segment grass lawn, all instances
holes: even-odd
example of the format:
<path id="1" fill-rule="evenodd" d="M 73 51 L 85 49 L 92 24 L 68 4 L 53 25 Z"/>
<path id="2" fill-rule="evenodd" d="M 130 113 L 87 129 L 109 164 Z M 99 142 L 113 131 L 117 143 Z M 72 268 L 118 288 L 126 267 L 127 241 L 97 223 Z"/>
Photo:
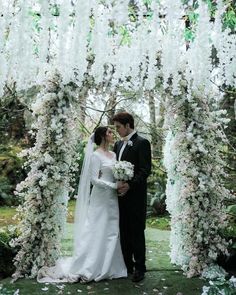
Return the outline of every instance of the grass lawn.
<path id="1" fill-rule="evenodd" d="M 0 207 L 0 227 L 3 227 L 8 225 L 12 225 L 17 223 L 17 220 L 12 219 L 16 213 L 16 208 L 14 207 Z M 170 230 L 170 218 L 167 214 L 166 216 L 155 217 L 151 217 L 147 219 L 147 227 L 156 228 L 156 229 L 165 230 Z M 68 209 L 67 222 L 69 223 L 73 223 L 74 219 L 74 213 L 76 200 L 71 200 L 68 205 Z"/>
<path id="2" fill-rule="evenodd" d="M 164 216 L 151 217 L 146 220 L 147 227 L 155 228 L 161 230 L 170 230 L 170 216 L 168 215 L 166 215 Z"/>
<path id="3" fill-rule="evenodd" d="M 12 207 L 0 207 L 0 227 L 3 227 L 9 225 L 16 224 L 17 222 L 18 221 L 13 219 L 13 218 L 16 212 L 16 208 Z"/>
<path id="4" fill-rule="evenodd" d="M 40 284 L 34 279 L 21 279 L 12 284 L 10 277 L 5 279 L 0 280 L 0 295 L 41 295 L 45 294 L 50 295 L 71 295 L 80 294 L 102 295 L 106 294 L 111 295 L 198 295 L 202 294 L 202 286 L 207 284 L 207 282 L 198 278 L 188 279 L 179 268 L 174 265 L 172 265 L 168 254 L 170 250 L 169 247 L 169 236 L 170 232 L 156 229 L 148 227 L 146 230 L 147 258 L 147 271 L 145 280 L 139 283 L 132 283 L 129 277 L 128 279 L 107 280 L 96 283 L 92 282 L 84 285 L 78 283 L 70 284 Z M 73 227 L 73 223 L 67 223 L 67 235 L 63 241 L 62 240 L 63 255 L 71 255 L 73 243 L 72 244 Z"/>
<path id="5" fill-rule="evenodd" d="M 0 227 L 4 227 L 4 226 L 17 224 L 17 220 L 13 220 L 15 219 L 13 218 L 17 212 L 16 211 L 16 207 L 8 207 L 2 206 L 4 207 L 0 207 Z M 71 202 L 70 200 L 68 207 L 68 211 L 67 222 L 72 223 L 73 223 L 74 219 L 73 215 L 74 215 L 75 206 L 75 202 L 73 199 Z"/>
<path id="6" fill-rule="evenodd" d="M 67 222 L 69 223 L 73 223 L 74 221 L 74 215 L 76 200 L 72 200 L 70 201 L 69 202 L 68 207 Z"/>

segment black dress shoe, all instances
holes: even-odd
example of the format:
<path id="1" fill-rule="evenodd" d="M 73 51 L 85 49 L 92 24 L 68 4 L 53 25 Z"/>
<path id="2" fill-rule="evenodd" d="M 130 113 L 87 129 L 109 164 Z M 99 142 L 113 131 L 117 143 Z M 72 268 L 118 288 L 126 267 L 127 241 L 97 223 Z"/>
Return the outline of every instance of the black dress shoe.
<path id="1" fill-rule="evenodd" d="M 132 282 L 139 282 L 144 279 L 145 276 L 144 272 L 136 270 L 133 275 L 132 280 Z"/>
<path id="2" fill-rule="evenodd" d="M 133 275 L 134 273 L 133 269 L 127 269 L 128 276 L 129 275 Z"/>

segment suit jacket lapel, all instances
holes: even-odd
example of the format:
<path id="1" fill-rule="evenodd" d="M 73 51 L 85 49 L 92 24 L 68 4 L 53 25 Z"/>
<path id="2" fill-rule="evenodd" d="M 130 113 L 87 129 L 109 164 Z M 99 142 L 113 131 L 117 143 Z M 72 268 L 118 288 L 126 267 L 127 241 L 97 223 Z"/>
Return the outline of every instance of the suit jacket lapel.
<path id="1" fill-rule="evenodd" d="M 121 160 L 127 159 L 126 158 L 126 157 L 129 151 L 132 147 L 132 145 L 129 145 L 128 142 L 122 154 Z M 132 141 L 133 145 L 135 141 L 138 135 L 137 136 L 137 132 L 130 138 L 130 141 Z"/>
<path id="2" fill-rule="evenodd" d="M 123 144 L 123 142 L 121 141 L 119 141 L 118 144 L 116 156 L 118 157 L 116 157 L 118 161 L 120 151 Z"/>

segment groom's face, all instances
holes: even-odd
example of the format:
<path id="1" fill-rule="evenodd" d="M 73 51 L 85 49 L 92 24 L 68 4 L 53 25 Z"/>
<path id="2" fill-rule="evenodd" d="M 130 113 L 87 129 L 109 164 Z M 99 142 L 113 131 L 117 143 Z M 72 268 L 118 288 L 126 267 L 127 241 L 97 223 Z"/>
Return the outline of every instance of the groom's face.
<path id="1" fill-rule="evenodd" d="M 120 137 L 124 137 L 128 135 L 129 133 L 129 124 L 124 125 L 119 122 L 115 121 L 114 123 L 116 130 L 120 136 Z"/>

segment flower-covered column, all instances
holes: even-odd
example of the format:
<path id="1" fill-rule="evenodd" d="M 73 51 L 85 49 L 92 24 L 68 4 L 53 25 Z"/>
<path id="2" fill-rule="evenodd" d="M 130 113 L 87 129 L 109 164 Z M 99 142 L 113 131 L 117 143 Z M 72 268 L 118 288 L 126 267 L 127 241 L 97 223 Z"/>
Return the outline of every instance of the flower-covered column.
<path id="1" fill-rule="evenodd" d="M 210 95 L 207 97 L 200 93 L 191 93 L 191 95 L 169 96 L 166 102 L 167 109 L 165 127 L 168 129 L 164 151 L 164 160 L 168 175 L 167 188 L 167 208 L 171 215 L 171 262 L 181 266 L 186 272 L 189 277 L 200 274 L 216 261 L 217 256 L 220 252 L 225 254 L 227 250 L 227 243 L 221 236 L 220 232 L 226 225 L 224 211 L 224 202 L 230 195 L 229 191 L 224 187 L 224 162 L 220 151 L 226 139 L 223 130 L 223 124 L 228 121 L 224 118 L 225 112 L 218 109 L 216 101 Z"/>
<path id="2" fill-rule="evenodd" d="M 20 236 L 12 244 L 20 249 L 15 259 L 16 272 L 13 277 L 18 278 L 24 275 L 32 277 L 35 277 L 39 268 L 45 265 L 51 266 L 58 257 L 60 253 L 60 243 L 66 219 L 67 202 L 70 189 L 70 169 L 73 163 L 74 149 L 76 138 L 74 131 L 73 113 L 71 108 L 69 87 L 61 85 L 61 79 L 56 73 L 47 79 L 45 85 L 32 106 L 33 113 L 35 121 L 32 127 L 32 131 L 35 136 L 35 143 L 33 147 L 23 152 L 27 159 L 26 165 L 29 171 L 26 179 L 17 186 L 16 191 L 16 195 L 23 199 L 23 205 L 18 209 L 21 220 L 19 226 Z"/>

